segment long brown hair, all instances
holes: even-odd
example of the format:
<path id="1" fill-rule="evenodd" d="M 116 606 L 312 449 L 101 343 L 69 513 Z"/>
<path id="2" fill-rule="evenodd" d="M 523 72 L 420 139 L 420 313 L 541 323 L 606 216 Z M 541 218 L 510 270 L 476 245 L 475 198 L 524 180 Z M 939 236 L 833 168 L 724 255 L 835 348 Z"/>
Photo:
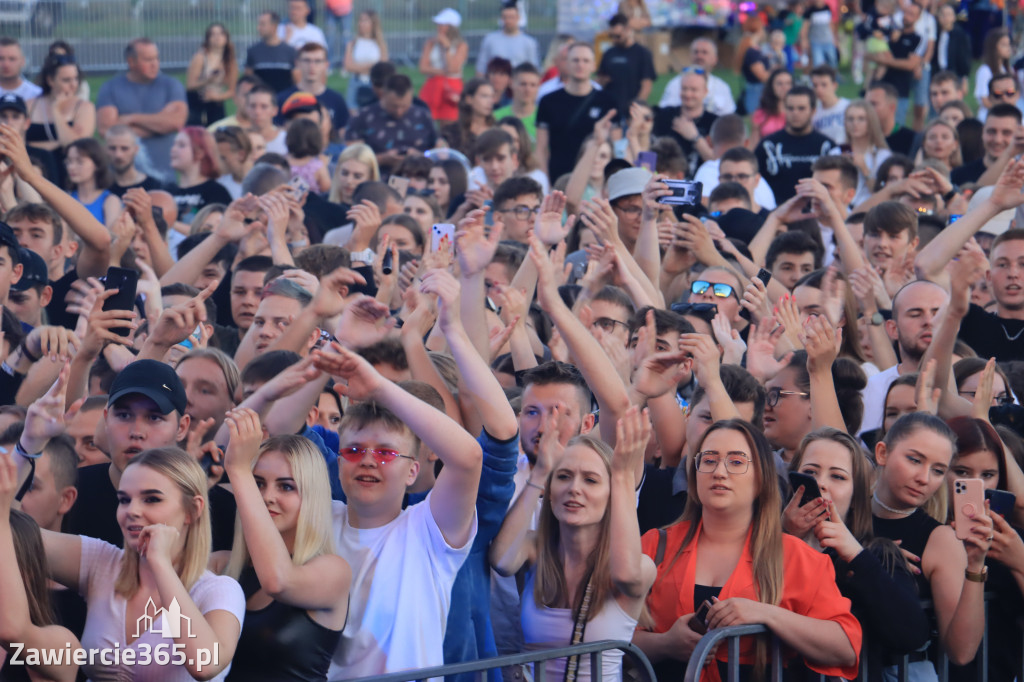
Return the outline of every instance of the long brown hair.
<path id="1" fill-rule="evenodd" d="M 574 613 L 578 611 L 586 587 L 586 583 L 581 583 L 573 595 L 568 595 L 568 586 L 559 552 L 560 538 L 560 523 L 554 515 L 551 504 L 551 476 L 549 476 L 544 490 L 544 503 L 541 509 L 537 533 L 537 559 L 534 583 L 534 603 L 552 608 L 571 608 Z M 587 621 L 591 620 L 601 611 L 601 607 L 614 591 L 610 574 L 610 542 L 611 504 L 610 497 L 600 524 L 600 540 L 588 558 L 586 574 L 590 576 L 592 587 L 591 603 L 596 606 L 587 613 Z M 600 456 L 606 467 L 606 475 L 610 482 L 612 450 L 606 443 L 590 435 L 581 434 L 568 441 L 567 448 L 577 445 L 588 447 Z"/>
<path id="2" fill-rule="evenodd" d="M 997 28 L 989 31 L 986 35 L 983 45 L 983 49 L 982 62 L 989 66 L 993 77 L 1003 73 L 1013 74 L 1014 72 L 1009 59 L 1000 59 L 998 52 L 998 43 L 1004 37 L 1008 38 L 1009 34 L 1006 28 Z"/>
<path id="3" fill-rule="evenodd" d="M 32 517 L 22 511 L 11 509 L 9 518 L 17 562 L 28 603 L 30 620 L 34 626 L 43 627 L 54 624 L 55 620 L 50 601 L 50 593 L 47 578 L 49 574 L 40 529 Z"/>

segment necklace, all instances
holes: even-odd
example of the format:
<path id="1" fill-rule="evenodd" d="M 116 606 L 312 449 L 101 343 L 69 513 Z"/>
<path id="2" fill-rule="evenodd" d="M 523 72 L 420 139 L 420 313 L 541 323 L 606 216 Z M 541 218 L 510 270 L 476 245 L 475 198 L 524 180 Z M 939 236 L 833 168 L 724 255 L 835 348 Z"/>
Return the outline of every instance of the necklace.
<path id="1" fill-rule="evenodd" d="M 1015 335 L 1011 336 L 1007 329 L 1005 325 L 1000 324 L 1005 336 L 1008 341 L 1016 341 L 1021 335 L 1024 331 L 1024 327 L 1021 328 Z"/>
<path id="2" fill-rule="evenodd" d="M 914 513 L 918 508 L 904 509 L 898 509 L 888 506 L 879 499 L 876 491 L 872 496 L 873 501 L 885 510 L 891 513 L 903 516 L 908 516 Z"/>

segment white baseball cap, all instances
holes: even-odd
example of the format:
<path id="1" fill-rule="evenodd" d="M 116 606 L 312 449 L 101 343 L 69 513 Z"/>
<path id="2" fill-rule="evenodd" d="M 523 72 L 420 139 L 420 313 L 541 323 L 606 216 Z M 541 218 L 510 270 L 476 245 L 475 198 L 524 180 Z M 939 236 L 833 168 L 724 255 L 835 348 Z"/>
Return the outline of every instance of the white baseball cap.
<path id="1" fill-rule="evenodd" d="M 626 168 L 611 175 L 607 182 L 608 201 L 613 201 L 622 197 L 641 194 L 645 186 L 653 175 L 645 168 Z"/>
<path id="2" fill-rule="evenodd" d="M 454 9 L 450 8 L 445 8 L 438 13 L 432 20 L 434 24 L 450 25 L 455 27 L 459 27 L 462 21 L 460 13 Z"/>

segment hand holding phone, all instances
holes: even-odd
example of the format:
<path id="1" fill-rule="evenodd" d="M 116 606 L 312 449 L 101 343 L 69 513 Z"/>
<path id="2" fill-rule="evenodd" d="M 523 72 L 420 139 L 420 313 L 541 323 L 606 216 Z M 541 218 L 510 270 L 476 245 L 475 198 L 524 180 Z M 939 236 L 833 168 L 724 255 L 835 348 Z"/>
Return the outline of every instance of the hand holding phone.
<path id="1" fill-rule="evenodd" d="M 453 244 L 455 232 L 456 228 L 454 224 L 433 224 L 431 232 L 431 251 L 434 252 L 440 250 L 442 240 L 447 237 L 449 244 Z"/>
<path id="2" fill-rule="evenodd" d="M 711 605 L 711 601 L 704 600 L 687 623 L 691 630 L 701 635 L 706 634 L 708 627 L 707 618 Z"/>
<path id="3" fill-rule="evenodd" d="M 954 481 L 953 499 L 956 537 L 962 541 L 971 536 L 975 524 L 971 517 L 976 517 L 986 513 L 983 481 L 979 478 L 971 479 L 958 479 Z"/>
<path id="4" fill-rule="evenodd" d="M 115 289 L 119 292 L 104 301 L 102 310 L 134 310 L 139 273 L 134 270 L 110 266 L 105 277 L 104 286 L 107 291 Z M 129 336 L 132 328 L 119 326 L 110 328 L 116 333 L 125 337 Z"/>
<path id="5" fill-rule="evenodd" d="M 822 497 L 821 492 L 816 479 L 811 475 L 795 471 L 788 474 L 790 484 L 794 491 L 803 485 L 804 491 L 801 501 L 800 506 L 804 506 L 818 498 Z"/>

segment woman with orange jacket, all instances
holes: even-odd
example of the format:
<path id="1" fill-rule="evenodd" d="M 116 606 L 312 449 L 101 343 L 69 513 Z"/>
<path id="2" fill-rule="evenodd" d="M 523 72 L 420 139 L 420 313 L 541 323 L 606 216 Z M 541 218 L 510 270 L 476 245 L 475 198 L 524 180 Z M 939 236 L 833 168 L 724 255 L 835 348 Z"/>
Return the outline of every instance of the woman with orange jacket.
<path id="1" fill-rule="evenodd" d="M 647 631 L 637 631 L 634 641 L 654 663 L 659 679 L 679 679 L 704 629 L 756 623 L 765 624 L 783 643 L 787 657 L 798 653 L 814 672 L 851 679 L 856 676 L 863 631 L 850 610 L 850 601 L 839 594 L 831 559 L 781 531 L 781 499 L 774 460 L 768 443 L 761 433 L 742 420 L 732 419 L 712 424 L 688 465 L 688 501 L 681 521 L 663 531 L 653 530 L 643 536 L 643 551 L 657 561 L 661 553 L 657 577 L 647 602 L 654 625 Z M 741 663 L 764 669 L 767 647 L 745 640 L 741 647 Z M 705 682 L 717 682 L 725 677 L 714 664 L 705 670 Z M 709 605 L 704 619 L 695 614 L 706 600 Z M 720 665 L 726 660 L 724 647 L 717 658 Z"/>

